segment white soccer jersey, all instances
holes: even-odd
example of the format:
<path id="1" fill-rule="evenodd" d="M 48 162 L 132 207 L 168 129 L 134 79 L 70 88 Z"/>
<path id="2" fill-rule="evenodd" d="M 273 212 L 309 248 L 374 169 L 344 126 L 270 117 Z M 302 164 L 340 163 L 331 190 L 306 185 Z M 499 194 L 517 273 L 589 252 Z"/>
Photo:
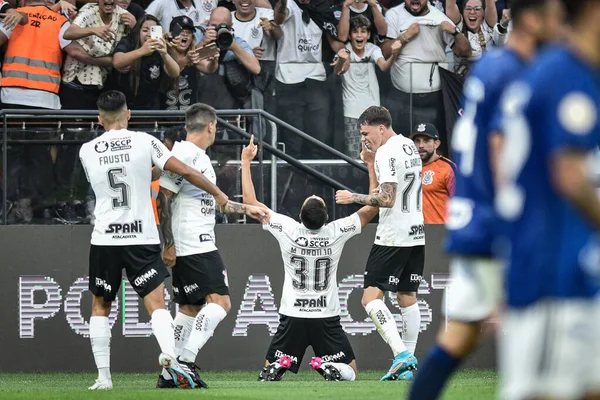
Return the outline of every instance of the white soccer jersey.
<path id="1" fill-rule="evenodd" d="M 146 133 L 122 129 L 109 131 L 82 146 L 79 153 L 81 161 L 96 198 L 96 204 L 94 212 L 95 224 L 91 239 L 92 245 L 109 246 L 158 244 L 160 242 L 150 195 L 151 179 L 151 169 L 153 164 L 162 170 L 171 155 L 167 148 L 158 140 Z"/>
<path id="2" fill-rule="evenodd" d="M 337 270 L 344 246 L 347 240 L 361 232 L 361 222 L 357 212 L 348 217 L 336 220 L 315 231 L 308 230 L 300 223 L 286 216 L 275 213 L 271 213 L 270 223 L 263 225 L 263 229 L 267 230 L 278 240 L 284 265 L 285 275 L 282 298 L 279 313 L 290 317 L 311 318 L 326 318 L 340 315 L 340 310 L 337 282 Z"/>
<path id="3" fill-rule="evenodd" d="M 422 164 L 419 152 L 411 139 L 400 135 L 391 138 L 376 151 L 375 158 L 375 171 L 379 185 L 386 183 L 397 183 L 396 201 L 392 208 L 379 208 L 379 222 L 374 243 L 378 245 L 398 247 L 410 247 L 425 244 L 424 223 L 422 208 L 422 179 L 421 174 Z"/>
<path id="4" fill-rule="evenodd" d="M 215 222 L 215 210 L 216 202 L 212 195 L 186 181 L 183 177 L 173 173 L 163 172 L 159 185 L 175 193 L 173 204 L 173 217 L 172 222 L 173 234 L 177 256 L 184 256 L 204 253 L 216 250 L 214 230 Z M 214 184 L 216 183 L 216 175 L 210 160 L 205 151 L 189 141 L 176 142 L 172 150 L 172 155 L 184 163 L 200 172 L 210 181 Z"/>
<path id="5" fill-rule="evenodd" d="M 263 29 L 258 26 L 262 18 L 266 18 L 269 20 L 274 20 L 274 12 L 272 9 L 257 7 L 255 15 L 253 19 L 248 21 L 240 21 L 236 15 L 236 11 L 232 11 L 232 24 L 235 34 L 243 39 L 247 42 L 249 46 L 253 49 L 260 46 L 264 48 L 261 60 L 270 61 L 275 61 L 275 55 L 276 41 L 265 35 Z"/>

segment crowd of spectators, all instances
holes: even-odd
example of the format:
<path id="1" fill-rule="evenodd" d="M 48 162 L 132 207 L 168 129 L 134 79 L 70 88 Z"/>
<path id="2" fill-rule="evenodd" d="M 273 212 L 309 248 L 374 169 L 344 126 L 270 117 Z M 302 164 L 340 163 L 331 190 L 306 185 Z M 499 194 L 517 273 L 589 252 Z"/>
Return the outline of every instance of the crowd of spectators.
<path id="1" fill-rule="evenodd" d="M 448 155 L 448 140 L 440 71 L 441 67 L 464 77 L 471 63 L 492 47 L 502 45 L 510 28 L 510 15 L 502 0 L 115 0 L 62 0 L 55 4 L 50 0 L 0 0 L 0 12 L 5 16 L 0 26 L 0 43 L 3 49 L 0 97 L 2 108 L 65 109 L 95 109 L 97 96 L 104 90 L 116 89 L 126 93 L 129 107 L 134 110 L 184 110 L 195 102 L 207 103 L 218 109 L 262 108 L 319 140 L 355 158 L 359 157 L 361 143 L 356 118 L 369 105 L 385 105 L 392 113 L 395 132 L 409 136 L 415 123 L 430 123 L 437 127 L 442 141 L 437 153 Z M 48 146 L 13 149 L 11 167 L 21 171 L 22 181 L 27 181 L 28 159 L 35 158 L 35 166 L 50 169 L 61 158 Z M 277 135 L 286 152 L 299 159 L 330 158 L 328 154 L 283 129 Z M 11 199 L 27 208 L 35 194 L 9 190 Z M 78 149 L 64 150 L 63 159 L 76 163 Z M 68 199 L 71 206 L 78 206 L 83 195 Z"/>

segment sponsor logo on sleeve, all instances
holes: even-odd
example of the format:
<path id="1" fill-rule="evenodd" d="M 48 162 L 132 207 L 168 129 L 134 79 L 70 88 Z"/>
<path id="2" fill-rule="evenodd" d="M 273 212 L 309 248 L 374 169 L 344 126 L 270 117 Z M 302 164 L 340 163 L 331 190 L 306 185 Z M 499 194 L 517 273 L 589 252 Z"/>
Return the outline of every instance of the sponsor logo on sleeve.
<path id="1" fill-rule="evenodd" d="M 154 150 L 157 157 L 158 158 L 160 158 L 164 156 L 164 154 L 161 148 L 156 140 L 152 140 L 152 147 Z"/>

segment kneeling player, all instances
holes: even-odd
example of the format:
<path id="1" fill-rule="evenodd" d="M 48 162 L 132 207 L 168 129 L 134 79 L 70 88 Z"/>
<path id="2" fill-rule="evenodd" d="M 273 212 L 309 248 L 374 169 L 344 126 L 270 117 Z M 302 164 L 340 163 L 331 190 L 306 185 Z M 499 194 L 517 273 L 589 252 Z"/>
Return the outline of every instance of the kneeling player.
<path id="1" fill-rule="evenodd" d="M 280 324 L 267 352 L 266 365 L 258 377 L 260 381 L 280 380 L 288 369 L 297 373 L 307 347 L 312 346 L 316 356 L 311 361 L 311 367 L 316 370 L 327 380 L 355 380 L 357 371 L 353 350 L 340 322 L 340 310 L 336 276 L 337 269 L 344 245 L 353 236 L 360 233 L 362 228 L 377 214 L 378 208 L 365 206 L 349 217 L 337 220 L 327 225 L 327 207 L 321 197 L 311 196 L 305 200 L 300 213 L 301 223 L 277 213 L 270 212 L 270 223 L 263 225 L 279 242 L 285 269 L 283 295 L 280 308 Z M 242 183 L 244 204 L 261 205 L 256 198 L 251 176 L 250 163 L 257 151 L 252 138 L 249 146 L 244 149 L 242 156 Z"/>

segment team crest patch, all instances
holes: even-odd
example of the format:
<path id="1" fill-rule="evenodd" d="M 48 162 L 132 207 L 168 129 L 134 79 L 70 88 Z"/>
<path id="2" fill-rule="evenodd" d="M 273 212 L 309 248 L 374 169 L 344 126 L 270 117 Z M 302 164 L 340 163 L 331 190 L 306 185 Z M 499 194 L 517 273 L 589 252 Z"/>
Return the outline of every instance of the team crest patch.
<path id="1" fill-rule="evenodd" d="M 433 177 L 435 173 L 435 172 L 430 170 L 425 172 L 423 176 L 423 180 L 422 184 L 425 185 L 431 185 L 433 182 Z"/>
<path id="2" fill-rule="evenodd" d="M 257 27 L 253 27 L 251 31 L 251 37 L 256 39 L 257 38 L 259 37 L 260 32 L 258 28 Z"/>
<path id="3" fill-rule="evenodd" d="M 334 17 L 338 20 L 340 20 L 342 12 L 342 11 L 337 10 L 335 11 L 334 12 Z"/>
<path id="4" fill-rule="evenodd" d="M 420 124 L 417 129 L 418 132 L 424 132 L 426 129 L 426 125 L 424 124 Z"/>
<path id="5" fill-rule="evenodd" d="M 211 12 L 215 7 L 214 6 L 214 2 L 210 0 L 205 0 L 207 1 L 203 1 L 202 6 L 203 10 L 207 12 Z"/>
<path id="6" fill-rule="evenodd" d="M 150 79 L 155 79 L 159 78 L 160 74 L 160 67 L 155 65 L 149 68 L 150 75 Z"/>

